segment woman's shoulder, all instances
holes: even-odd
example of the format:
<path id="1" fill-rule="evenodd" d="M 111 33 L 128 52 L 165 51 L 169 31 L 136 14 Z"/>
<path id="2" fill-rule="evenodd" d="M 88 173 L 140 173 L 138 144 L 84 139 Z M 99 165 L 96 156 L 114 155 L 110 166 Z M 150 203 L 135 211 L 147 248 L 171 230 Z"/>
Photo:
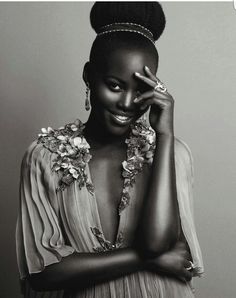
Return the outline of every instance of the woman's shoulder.
<path id="1" fill-rule="evenodd" d="M 76 119 L 74 122 L 66 124 L 56 129 L 51 127 L 43 128 L 39 132 L 37 138 L 34 139 L 27 148 L 24 154 L 23 159 L 23 163 L 42 162 L 52 160 L 56 155 L 61 154 L 61 155 L 66 154 L 66 149 L 69 150 L 68 145 L 68 140 L 73 139 L 81 132 L 83 124 L 80 120 Z"/>
<path id="2" fill-rule="evenodd" d="M 43 154 L 45 150 L 45 148 L 43 145 L 43 144 L 38 143 L 38 140 L 36 139 L 34 139 L 26 149 L 23 156 L 22 162 L 24 165 L 28 165 L 30 163 L 35 162 L 42 158 Z"/>
<path id="3" fill-rule="evenodd" d="M 48 174 L 53 173 L 59 180 L 59 184 L 58 189 L 65 190 L 63 189 L 71 184 L 77 179 L 81 188 L 85 184 L 89 191 L 92 191 L 92 187 L 88 180 L 85 170 L 87 164 L 91 158 L 89 151 L 90 147 L 83 135 L 84 124 L 78 119 L 71 123 L 68 123 L 56 129 L 50 127 L 41 129 L 41 132 L 36 140 L 34 140 L 28 148 L 23 159 L 22 169 L 30 169 L 30 170 L 43 172 Z"/>

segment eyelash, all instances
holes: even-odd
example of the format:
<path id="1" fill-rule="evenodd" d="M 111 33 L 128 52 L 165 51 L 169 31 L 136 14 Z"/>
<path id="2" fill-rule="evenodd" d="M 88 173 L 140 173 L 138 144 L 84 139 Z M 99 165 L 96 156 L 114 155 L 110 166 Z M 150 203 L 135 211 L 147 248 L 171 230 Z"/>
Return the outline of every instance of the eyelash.
<path id="1" fill-rule="evenodd" d="M 123 88 L 120 88 L 120 87 L 117 83 L 113 82 L 108 82 L 108 84 L 109 88 L 113 90 L 114 91 L 119 91 Z M 115 89 L 114 86 L 119 86 L 119 89 Z"/>
<path id="2" fill-rule="evenodd" d="M 119 92 L 122 90 L 122 86 L 121 88 L 118 83 L 112 82 L 108 82 L 107 84 L 108 86 L 112 91 Z M 141 90 L 137 90 L 137 92 L 139 95 L 143 92 Z M 115 89 L 114 86 L 114 85 L 117 86 L 119 86 L 119 89 Z"/>

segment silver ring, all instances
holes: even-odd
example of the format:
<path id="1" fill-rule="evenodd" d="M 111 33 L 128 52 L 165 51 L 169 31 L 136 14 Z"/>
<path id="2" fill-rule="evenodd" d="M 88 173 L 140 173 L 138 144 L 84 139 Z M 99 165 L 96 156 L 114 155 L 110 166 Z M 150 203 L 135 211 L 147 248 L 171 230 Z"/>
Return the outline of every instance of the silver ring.
<path id="1" fill-rule="evenodd" d="M 158 80 L 156 83 L 155 87 L 154 85 L 154 90 L 156 91 L 163 92 L 163 93 L 167 91 L 167 89 L 164 84 L 160 81 Z"/>
<path id="2" fill-rule="evenodd" d="M 185 269 L 189 271 L 193 269 L 194 269 L 194 265 L 193 262 L 189 261 L 190 262 L 190 266 L 186 268 Z"/>

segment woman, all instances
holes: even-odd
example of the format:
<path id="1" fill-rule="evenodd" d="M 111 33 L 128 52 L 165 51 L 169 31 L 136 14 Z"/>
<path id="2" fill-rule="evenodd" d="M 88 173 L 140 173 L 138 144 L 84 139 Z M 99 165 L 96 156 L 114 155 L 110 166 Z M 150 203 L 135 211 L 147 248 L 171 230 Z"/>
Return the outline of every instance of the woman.
<path id="1" fill-rule="evenodd" d="M 193 297 L 190 281 L 193 276 L 202 274 L 203 270 L 200 248 L 197 239 L 191 210 L 193 171 L 191 152 L 186 144 L 175 137 L 173 121 L 174 100 L 166 88 L 155 75 L 158 65 L 158 54 L 154 43 L 160 36 L 165 26 L 165 18 L 162 8 L 158 2 L 99 2 L 94 4 L 90 16 L 92 26 L 97 34 L 91 50 L 89 60 L 84 66 L 83 77 L 86 87 L 86 109 L 92 108 L 88 120 L 85 124 L 78 120 L 56 130 L 51 128 L 43 129 L 38 139 L 31 144 L 23 158 L 21 177 L 21 203 L 17 226 L 17 252 L 20 275 L 25 284 L 25 297 L 125 297 Z M 144 116 L 149 109 L 149 124 L 145 121 Z"/>

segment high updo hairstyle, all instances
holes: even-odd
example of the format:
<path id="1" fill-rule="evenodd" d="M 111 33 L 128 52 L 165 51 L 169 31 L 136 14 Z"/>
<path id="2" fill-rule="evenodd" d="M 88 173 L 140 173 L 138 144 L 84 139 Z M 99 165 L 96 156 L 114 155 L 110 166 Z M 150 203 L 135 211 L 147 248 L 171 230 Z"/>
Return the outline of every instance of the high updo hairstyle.
<path id="1" fill-rule="evenodd" d="M 125 22 L 138 24 L 150 30 L 153 35 L 154 41 L 157 41 L 161 35 L 165 27 L 166 19 L 162 7 L 158 2 L 112 2 L 95 2 L 90 13 L 90 23 L 95 32 L 98 33 L 100 28 L 111 23 L 116 23 Z M 158 65 L 158 53 L 154 44 L 149 39 L 138 33 L 118 31 L 119 32 L 113 32 L 97 36 L 93 42 L 89 58 L 93 65 L 98 67 L 102 65 L 105 57 L 111 52 L 120 48 L 137 49 L 143 49 L 155 57 Z"/>

